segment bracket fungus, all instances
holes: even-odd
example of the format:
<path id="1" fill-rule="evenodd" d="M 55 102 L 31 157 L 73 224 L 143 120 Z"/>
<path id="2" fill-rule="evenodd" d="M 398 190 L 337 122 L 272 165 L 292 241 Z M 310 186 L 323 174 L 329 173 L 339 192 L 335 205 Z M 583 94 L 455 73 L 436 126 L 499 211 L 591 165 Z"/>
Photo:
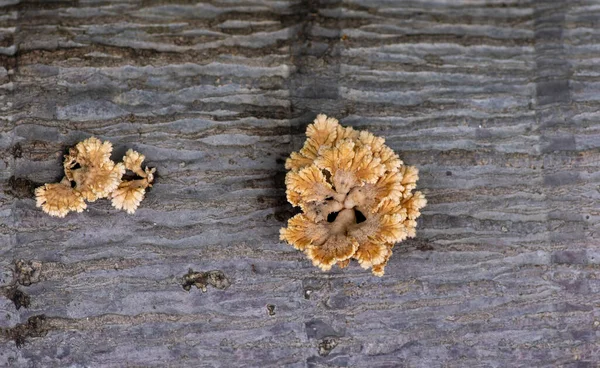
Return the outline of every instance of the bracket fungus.
<path id="1" fill-rule="evenodd" d="M 35 189 L 36 207 L 42 207 L 43 211 L 53 216 L 64 217 L 71 211 L 83 212 L 87 205 L 85 201 L 93 202 L 101 198 L 111 198 L 113 206 L 118 209 L 123 209 L 133 214 L 144 196 L 146 188 L 151 187 L 154 176 L 155 168 L 142 170 L 141 164 L 146 157 L 130 149 L 123 158 L 123 162 L 116 163 L 110 159 L 112 151 L 112 144 L 107 141 L 103 142 L 92 136 L 71 148 L 65 158 L 63 165 L 65 177 L 58 183 L 46 184 Z M 121 180 L 128 169 L 142 179 L 132 180 Z"/>
<path id="2" fill-rule="evenodd" d="M 286 176 L 287 198 L 292 205 L 300 207 L 303 212 L 289 219 L 287 228 L 281 228 L 280 238 L 305 253 L 314 265 L 325 271 L 336 265 L 344 269 L 353 258 L 365 269 L 371 268 L 374 275 L 383 276 L 385 267 L 391 255 L 394 244 L 415 235 L 416 220 L 420 215 L 420 209 L 425 206 L 426 200 L 422 192 L 414 192 L 418 178 L 418 171 L 415 167 L 404 165 L 397 154 L 385 144 L 383 138 L 375 136 L 367 131 L 357 131 L 350 127 L 342 127 L 337 120 L 321 114 L 306 129 L 307 140 L 299 152 L 293 152 L 284 164 L 289 171 Z"/>

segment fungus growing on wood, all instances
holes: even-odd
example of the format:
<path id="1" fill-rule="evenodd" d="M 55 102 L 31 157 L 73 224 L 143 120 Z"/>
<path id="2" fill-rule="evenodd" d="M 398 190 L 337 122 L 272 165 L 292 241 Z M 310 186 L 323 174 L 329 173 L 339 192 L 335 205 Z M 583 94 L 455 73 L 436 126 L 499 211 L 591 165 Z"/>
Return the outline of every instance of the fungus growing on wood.
<path id="1" fill-rule="evenodd" d="M 45 184 L 42 186 L 35 189 L 36 201 L 36 207 L 42 207 L 43 211 L 53 216 L 64 218 L 68 212 L 73 211 L 82 212 L 87 206 L 81 194 L 73 189 L 69 180 L 65 176 L 60 183 Z"/>
<path id="2" fill-rule="evenodd" d="M 131 171 L 139 177 L 139 179 L 122 181 L 114 191 L 110 195 L 112 200 L 112 204 L 115 208 L 126 210 L 128 214 L 133 214 L 144 197 L 146 188 L 151 187 L 154 177 L 155 168 L 150 169 L 146 168 L 142 170 L 141 164 L 145 160 L 145 156 L 137 152 L 129 149 L 123 159 L 126 169 Z"/>
<path id="3" fill-rule="evenodd" d="M 76 182 L 75 190 L 81 194 L 87 201 L 93 202 L 98 199 L 107 197 L 110 193 L 118 187 L 125 171 L 125 167 L 122 162 L 115 164 L 110 158 L 112 150 L 112 144 L 108 141 L 102 142 L 96 138 L 92 137 L 79 143 L 74 147 L 69 150 L 69 154 L 65 156 L 64 167 L 66 177 L 71 181 Z"/>
<path id="4" fill-rule="evenodd" d="M 103 142 L 91 136 L 70 149 L 63 163 L 65 176 L 60 183 L 49 184 L 36 188 L 35 193 L 38 207 L 42 207 L 43 211 L 53 216 L 63 217 L 70 211 L 82 212 L 86 207 L 85 200 L 93 202 L 101 198 L 111 197 L 113 206 L 119 209 L 124 209 L 129 213 L 133 213 L 143 198 L 147 187 L 151 186 L 154 176 L 155 169 L 141 168 L 141 164 L 146 157 L 132 150 L 127 151 L 123 163 L 116 163 L 110 159 L 112 151 L 112 145 L 109 141 Z M 130 170 L 142 179 L 121 181 L 126 169 Z"/>
<path id="5" fill-rule="evenodd" d="M 315 266 L 327 271 L 334 265 L 345 268 L 351 259 L 355 259 L 365 269 L 371 268 L 374 275 L 383 276 L 385 267 L 391 255 L 394 244 L 415 235 L 416 220 L 420 215 L 420 209 L 425 206 L 426 200 L 421 192 L 414 192 L 418 178 L 418 170 L 411 166 L 405 166 L 396 153 L 384 144 L 385 140 L 366 131 L 357 131 L 350 127 L 342 127 L 337 120 L 321 114 L 306 129 L 307 140 L 299 152 L 293 152 L 286 162 L 286 169 L 291 170 L 286 174 L 287 199 L 292 205 L 300 207 L 303 212 L 290 219 L 287 228 L 281 228 L 280 238 L 305 253 Z"/>

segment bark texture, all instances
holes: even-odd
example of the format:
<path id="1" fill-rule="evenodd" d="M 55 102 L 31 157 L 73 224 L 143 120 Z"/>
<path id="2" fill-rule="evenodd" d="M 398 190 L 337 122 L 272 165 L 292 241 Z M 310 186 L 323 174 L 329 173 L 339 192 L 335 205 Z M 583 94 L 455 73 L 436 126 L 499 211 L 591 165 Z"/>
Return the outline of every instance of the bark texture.
<path id="1" fill-rule="evenodd" d="M 30 367 L 594 367 L 600 359 L 600 114 L 599 7 L 596 1 L 546 0 L 395 0 L 222 0 L 38 1 L 0 0 L 0 279 L 4 296 L 0 298 L 0 366 Z M 324 274 L 310 265 L 303 255 L 278 240 L 278 231 L 294 212 L 284 196 L 284 159 L 303 144 L 305 127 L 321 111 L 347 124 L 383 136 L 406 162 L 421 169 L 420 187 L 430 200 L 420 220 L 417 238 L 398 245 L 382 279 L 354 265 Z M 157 181 L 134 216 L 113 209 L 105 199 L 90 204 L 86 212 L 55 220 L 36 209 L 32 189 L 40 183 L 60 181 L 62 156 L 67 148 L 92 135 L 113 142 L 117 158 L 130 147 L 146 155 L 148 165 L 158 169 Z"/>

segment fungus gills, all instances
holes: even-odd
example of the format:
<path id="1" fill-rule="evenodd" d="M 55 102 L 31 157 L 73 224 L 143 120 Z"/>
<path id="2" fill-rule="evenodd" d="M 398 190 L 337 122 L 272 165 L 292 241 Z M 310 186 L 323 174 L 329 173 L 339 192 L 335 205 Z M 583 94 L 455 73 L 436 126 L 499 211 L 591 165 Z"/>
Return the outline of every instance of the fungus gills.
<path id="1" fill-rule="evenodd" d="M 350 127 L 342 127 L 337 120 L 321 114 L 306 129 L 307 139 L 302 149 L 291 154 L 285 165 L 289 171 L 286 176 L 287 198 L 292 205 L 301 207 L 303 212 L 288 220 L 288 227 L 280 230 L 280 238 L 305 253 L 314 265 L 325 271 L 337 264 L 341 268 L 346 267 L 351 259 L 356 259 L 364 269 L 371 268 L 374 275 L 383 276 L 385 266 L 391 255 L 394 244 L 415 235 L 416 220 L 420 215 L 420 209 L 425 206 L 426 200 L 421 192 L 414 192 L 418 178 L 418 170 L 414 167 L 404 165 L 396 153 L 384 144 L 385 140 L 366 131 L 357 131 Z"/>
<path id="2" fill-rule="evenodd" d="M 60 183 L 46 184 L 35 189 L 36 205 L 52 216 L 65 217 L 68 212 L 73 211 L 82 212 L 87 206 L 85 200 L 93 202 L 101 198 L 111 198 L 113 206 L 118 209 L 123 209 L 133 214 L 144 196 L 146 188 L 151 187 L 155 170 L 146 168 L 142 170 L 141 165 L 145 157 L 130 149 L 123 158 L 124 163 L 115 163 L 110 158 L 112 151 L 112 144 L 108 141 L 102 142 L 96 138 L 92 137 L 78 143 L 75 147 L 70 149 L 63 164 L 65 176 Z M 129 170 L 141 179 L 123 181 L 121 177 Z"/>

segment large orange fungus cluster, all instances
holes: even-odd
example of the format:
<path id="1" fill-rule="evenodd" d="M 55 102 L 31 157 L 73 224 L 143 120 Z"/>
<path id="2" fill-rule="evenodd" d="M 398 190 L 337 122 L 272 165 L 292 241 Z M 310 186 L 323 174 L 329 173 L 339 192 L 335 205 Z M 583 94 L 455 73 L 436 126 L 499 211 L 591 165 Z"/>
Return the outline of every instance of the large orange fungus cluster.
<path id="1" fill-rule="evenodd" d="M 281 228 L 280 238 L 304 252 L 314 265 L 327 271 L 333 266 L 346 267 L 353 258 L 365 269 L 371 268 L 374 275 L 383 276 L 385 267 L 391 255 L 394 244 L 415 235 L 416 220 L 420 215 L 420 209 L 426 205 L 426 199 L 421 192 L 414 192 L 418 178 L 418 171 L 415 167 L 404 165 L 397 154 L 385 144 L 383 138 L 375 136 L 369 132 L 341 126 L 337 120 L 321 114 L 306 129 L 307 140 L 300 152 L 293 152 L 286 162 L 286 169 L 291 170 L 286 174 L 287 199 L 293 206 L 300 206 L 303 212 L 290 219 L 287 228 Z"/>

